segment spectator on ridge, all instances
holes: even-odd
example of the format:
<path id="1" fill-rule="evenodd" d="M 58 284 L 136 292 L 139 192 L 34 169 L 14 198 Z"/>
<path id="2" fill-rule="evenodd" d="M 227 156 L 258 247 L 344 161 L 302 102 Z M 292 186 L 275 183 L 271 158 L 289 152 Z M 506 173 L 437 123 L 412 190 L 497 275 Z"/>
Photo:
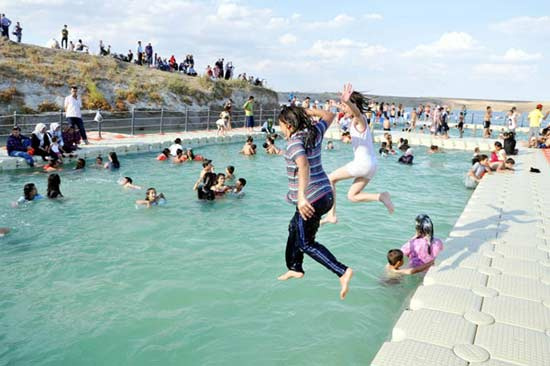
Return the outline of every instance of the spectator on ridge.
<path id="1" fill-rule="evenodd" d="M 0 23 L 2 31 L 2 36 L 7 37 L 5 38 L 9 39 L 9 26 L 10 26 L 12 22 L 4 15 L 6 14 L 1 14 L 0 21 Z"/>
<path id="2" fill-rule="evenodd" d="M 142 65 L 143 57 L 143 49 L 141 43 L 141 41 L 138 41 L 137 54 L 137 63 L 138 65 Z"/>
<path id="3" fill-rule="evenodd" d="M 14 34 L 17 38 L 17 42 L 20 43 L 21 43 L 22 34 L 22 30 L 23 30 L 21 26 L 20 27 L 20 22 L 16 22 L 16 24 Z"/>
<path id="4" fill-rule="evenodd" d="M 146 47 L 145 46 L 146 61 L 149 66 L 151 66 L 153 63 L 153 49 L 151 43 L 148 43 Z"/>
<path id="5" fill-rule="evenodd" d="M 69 32 L 66 24 L 64 27 L 61 32 L 62 33 L 61 42 L 61 47 L 67 49 L 68 45 L 68 38 Z"/>

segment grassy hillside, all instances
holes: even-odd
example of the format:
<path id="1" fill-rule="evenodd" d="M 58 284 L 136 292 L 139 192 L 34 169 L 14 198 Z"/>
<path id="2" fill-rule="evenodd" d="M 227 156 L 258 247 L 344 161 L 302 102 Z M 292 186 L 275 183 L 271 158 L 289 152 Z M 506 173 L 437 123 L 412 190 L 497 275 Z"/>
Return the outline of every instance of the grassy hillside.
<path id="1" fill-rule="evenodd" d="M 179 110 L 188 105 L 218 104 L 231 96 L 237 102 L 249 95 L 255 95 L 262 104 L 277 105 L 277 94 L 266 88 L 255 87 L 244 81 L 239 80 L 219 81 L 213 82 L 205 77 L 191 77 L 177 73 L 170 73 L 115 60 L 111 57 L 102 57 L 29 45 L 22 45 L 0 39 L 0 111 L 13 110 L 24 112 L 59 110 L 63 97 L 69 93 L 69 86 L 74 84 L 79 86 L 83 95 L 84 109 L 101 109 L 115 111 L 124 111 L 133 106 L 141 108 L 157 108 L 162 107 Z"/>

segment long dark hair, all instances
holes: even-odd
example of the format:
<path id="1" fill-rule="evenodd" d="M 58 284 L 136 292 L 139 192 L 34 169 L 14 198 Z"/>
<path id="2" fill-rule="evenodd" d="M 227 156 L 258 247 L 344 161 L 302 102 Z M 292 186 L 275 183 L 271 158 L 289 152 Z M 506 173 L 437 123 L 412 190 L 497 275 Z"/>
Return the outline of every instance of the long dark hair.
<path id="1" fill-rule="evenodd" d="M 315 147 L 317 136 L 317 129 L 313 127 L 312 121 L 308 115 L 303 107 L 295 106 L 283 106 L 278 118 L 282 122 L 286 123 L 294 129 L 293 134 L 299 131 L 304 133 L 304 138 L 303 138 L 305 149 L 311 149 Z"/>
<path id="2" fill-rule="evenodd" d="M 434 233 L 433 225 L 432 221 L 428 215 L 424 214 L 421 214 L 416 217 L 416 238 L 425 238 L 428 244 L 428 254 L 432 255 L 431 246 L 433 239 Z"/>
<path id="3" fill-rule="evenodd" d="M 117 156 L 116 152 L 110 152 L 109 155 L 111 159 L 112 165 L 113 168 L 116 169 L 120 168 L 120 163 Z"/>
<path id="4" fill-rule="evenodd" d="M 351 102 L 357 106 L 361 113 L 365 113 L 368 109 L 368 105 L 369 101 L 362 93 L 355 91 L 353 91 L 350 97 L 350 102 Z"/>
<path id="5" fill-rule="evenodd" d="M 47 194 L 48 198 L 50 198 L 63 197 L 63 196 L 60 191 L 60 188 L 61 180 L 59 175 L 55 173 L 49 175 L 48 180 Z"/>

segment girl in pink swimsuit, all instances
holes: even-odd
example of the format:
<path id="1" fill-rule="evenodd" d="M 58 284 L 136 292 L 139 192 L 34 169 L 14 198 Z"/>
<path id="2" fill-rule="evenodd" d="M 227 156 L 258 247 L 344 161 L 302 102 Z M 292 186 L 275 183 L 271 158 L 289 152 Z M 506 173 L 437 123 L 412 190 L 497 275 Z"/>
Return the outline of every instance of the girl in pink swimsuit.
<path id="1" fill-rule="evenodd" d="M 409 259 L 409 266 L 413 268 L 422 267 L 426 266 L 425 270 L 431 265 L 437 256 L 443 249 L 443 244 L 441 240 L 433 237 L 433 224 L 429 216 L 424 214 L 416 216 L 416 235 L 400 248 L 405 256 L 406 255 Z"/>

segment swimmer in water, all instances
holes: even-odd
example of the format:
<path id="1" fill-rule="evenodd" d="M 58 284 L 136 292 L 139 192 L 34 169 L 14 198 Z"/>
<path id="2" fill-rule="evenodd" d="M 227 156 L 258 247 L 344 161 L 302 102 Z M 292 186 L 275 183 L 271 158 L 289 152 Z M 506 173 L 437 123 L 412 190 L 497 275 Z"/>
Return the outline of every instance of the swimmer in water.
<path id="1" fill-rule="evenodd" d="M 20 197 L 17 201 L 12 204 L 13 207 L 17 207 L 19 205 L 27 202 L 31 202 L 43 199 L 44 197 L 38 193 L 37 189 L 34 183 L 27 183 L 24 187 L 23 192 L 23 196 Z"/>
<path id="2" fill-rule="evenodd" d="M 165 161 L 169 159 L 170 157 L 170 149 L 166 148 L 157 156 L 156 160 L 159 161 Z"/>
<path id="3" fill-rule="evenodd" d="M 345 85 L 341 96 L 342 108 L 345 113 L 349 113 L 353 115 L 353 119 L 350 125 L 350 132 L 354 153 L 354 157 L 353 161 L 331 173 L 329 176 L 334 194 L 336 191 L 335 186 L 340 180 L 353 179 L 353 183 L 348 192 L 348 199 L 353 202 L 367 202 L 378 201 L 384 204 L 390 214 L 394 212 L 394 207 L 388 192 L 376 193 L 367 193 L 363 191 L 370 181 L 374 178 L 377 168 L 377 162 L 376 153 L 373 144 L 373 139 L 363 114 L 367 107 L 367 101 L 361 93 L 354 91 L 351 84 Z M 336 199 L 334 204 L 325 218 L 321 220 L 321 224 L 330 223 L 336 224 L 338 221 L 336 214 Z"/>
<path id="4" fill-rule="evenodd" d="M 220 196 L 226 195 L 224 194 L 232 189 L 229 186 L 225 185 L 225 182 L 226 178 L 224 173 L 218 173 L 217 176 L 216 184 L 211 188 L 214 192 L 217 197 L 222 197 Z"/>
<path id="5" fill-rule="evenodd" d="M 231 165 L 228 165 L 226 168 L 226 174 L 225 172 L 226 177 L 226 181 L 231 181 L 235 179 L 234 173 L 235 169 L 235 167 Z"/>
<path id="6" fill-rule="evenodd" d="M 119 179 L 118 183 L 125 188 L 137 190 L 143 189 L 141 187 L 133 184 L 133 181 L 131 177 L 124 177 Z"/>
<path id="7" fill-rule="evenodd" d="M 157 195 L 156 189 L 154 188 L 148 188 L 146 192 L 146 195 L 144 200 L 137 200 L 136 203 L 138 205 L 143 205 L 149 208 L 153 206 L 161 205 L 167 202 L 163 193 L 161 193 Z"/>

